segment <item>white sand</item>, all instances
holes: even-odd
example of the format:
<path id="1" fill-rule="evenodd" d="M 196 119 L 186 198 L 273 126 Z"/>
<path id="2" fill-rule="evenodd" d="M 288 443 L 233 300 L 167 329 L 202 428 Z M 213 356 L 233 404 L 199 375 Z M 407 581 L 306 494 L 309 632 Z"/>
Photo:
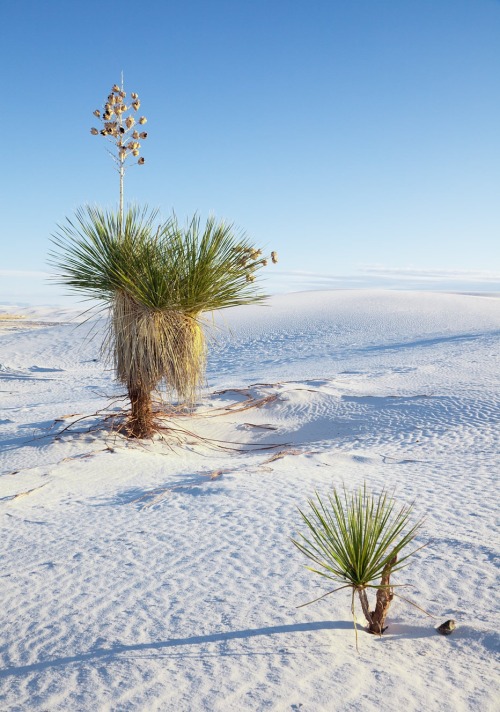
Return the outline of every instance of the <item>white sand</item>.
<path id="1" fill-rule="evenodd" d="M 55 418 L 95 412 L 123 393 L 98 358 L 99 338 L 85 342 L 86 326 L 76 328 L 67 311 L 11 309 L 39 326 L 0 334 L 0 466 L 0 519 L 2 527 L 0 662 L 0 710 L 232 712 L 242 710 L 359 711 L 492 711 L 498 709 L 497 539 L 495 525 L 500 448 L 500 299 L 444 294 L 345 291 L 302 293 L 272 298 L 269 306 L 234 309 L 216 317 L 233 333 L 221 332 L 209 360 L 207 393 L 195 417 L 174 419 L 173 424 L 202 437 L 261 446 L 282 443 L 276 450 L 241 453 L 217 449 L 193 436 L 141 446 L 101 432 L 70 432 L 57 440 L 47 436 L 71 421 L 71 417 L 53 425 Z M 302 527 L 297 510 L 315 490 L 326 494 L 332 484 L 357 487 L 365 481 L 375 493 L 388 486 L 402 503 L 415 502 L 415 517 L 426 516 L 418 543 L 430 542 L 393 581 L 413 586 L 404 593 L 437 617 L 434 621 L 400 600 L 390 608 L 388 632 L 380 639 L 359 631 L 360 654 L 356 653 L 348 592 L 342 591 L 304 609 L 295 607 L 329 590 L 329 583 L 304 569 L 307 562 L 289 541 Z M 438 635 L 434 627 L 448 618 L 456 619 L 458 628 L 449 638 Z M 269 399 L 260 407 L 243 409 L 245 393 L 217 389 L 247 388 L 247 397 Z"/>

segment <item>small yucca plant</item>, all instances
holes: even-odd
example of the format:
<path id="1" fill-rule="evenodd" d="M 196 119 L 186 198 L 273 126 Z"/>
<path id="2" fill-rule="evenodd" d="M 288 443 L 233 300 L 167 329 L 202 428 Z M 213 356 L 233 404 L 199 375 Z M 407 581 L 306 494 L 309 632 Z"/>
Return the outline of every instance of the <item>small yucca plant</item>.
<path id="1" fill-rule="evenodd" d="M 352 612 L 354 617 L 354 600 L 357 593 L 370 632 L 381 635 L 386 628 L 385 621 L 392 600 L 395 594 L 389 576 L 407 565 L 407 561 L 418 549 L 402 554 L 403 550 L 414 540 L 423 521 L 418 522 L 408 527 L 413 506 L 403 506 L 397 509 L 394 501 L 384 490 L 378 498 L 368 493 L 366 486 L 351 495 L 344 489 L 342 496 L 334 489 L 325 502 L 316 492 L 316 498 L 307 500 L 311 510 L 309 514 L 299 511 L 308 529 L 307 535 L 299 534 L 299 540 L 292 540 L 296 547 L 316 565 L 309 570 L 342 585 L 309 603 L 314 602 L 344 588 L 352 588 Z M 369 588 L 377 590 L 375 609 L 371 612 L 367 594 Z"/>

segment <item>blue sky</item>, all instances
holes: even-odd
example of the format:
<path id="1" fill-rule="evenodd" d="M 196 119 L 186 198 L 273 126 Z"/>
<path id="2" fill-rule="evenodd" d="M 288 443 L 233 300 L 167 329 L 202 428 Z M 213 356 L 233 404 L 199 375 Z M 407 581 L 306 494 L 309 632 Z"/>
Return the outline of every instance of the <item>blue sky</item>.
<path id="1" fill-rule="evenodd" d="M 17 0 L 2 9 L 3 118 L 1 302 L 69 303 L 61 288 L 48 285 L 45 277 L 51 232 L 85 202 L 115 208 L 119 186 L 103 138 L 90 136 L 94 109 L 101 106 L 123 69 L 126 90 L 139 92 L 149 135 L 143 151 L 146 165 L 129 169 L 125 181 L 125 199 L 160 208 L 165 218 L 173 208 L 179 217 L 214 214 L 234 222 L 260 243 L 280 253 L 280 265 L 267 270 L 267 291 L 378 286 L 386 287 L 500 291 L 500 2 L 496 0 L 184 0 L 136 3 L 124 0 L 115 7 L 91 0 L 85 2 Z"/>

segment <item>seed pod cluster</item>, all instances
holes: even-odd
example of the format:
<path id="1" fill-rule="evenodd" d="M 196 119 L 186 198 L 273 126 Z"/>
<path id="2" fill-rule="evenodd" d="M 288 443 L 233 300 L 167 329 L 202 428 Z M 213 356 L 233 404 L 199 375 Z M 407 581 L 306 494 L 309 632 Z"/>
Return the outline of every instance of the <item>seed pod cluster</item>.
<path id="1" fill-rule="evenodd" d="M 235 256 L 237 268 L 243 267 L 245 271 L 245 277 L 247 282 L 253 282 L 255 279 L 255 272 L 259 269 L 268 265 L 268 259 L 265 257 L 261 259 L 262 254 L 262 250 L 251 247 L 246 247 L 240 245 L 232 249 Z M 278 260 L 276 251 L 271 252 L 271 260 L 275 265 Z"/>
<path id="2" fill-rule="evenodd" d="M 127 94 L 118 84 L 114 84 L 102 110 L 96 109 L 92 114 L 102 122 L 102 126 L 100 130 L 92 126 L 90 131 L 92 135 L 102 135 L 111 140 L 116 145 L 116 154 L 115 161 L 122 171 L 124 163 L 129 156 L 136 158 L 140 156 L 140 145 L 136 139 L 145 140 L 148 135 L 146 131 L 140 132 L 133 128 L 137 123 L 143 125 L 148 121 L 143 115 L 137 118 L 132 115 L 140 109 L 140 101 L 137 93 L 133 92 L 130 95 L 131 104 L 127 104 Z M 142 156 L 135 162 L 139 165 L 143 165 L 146 161 Z"/>

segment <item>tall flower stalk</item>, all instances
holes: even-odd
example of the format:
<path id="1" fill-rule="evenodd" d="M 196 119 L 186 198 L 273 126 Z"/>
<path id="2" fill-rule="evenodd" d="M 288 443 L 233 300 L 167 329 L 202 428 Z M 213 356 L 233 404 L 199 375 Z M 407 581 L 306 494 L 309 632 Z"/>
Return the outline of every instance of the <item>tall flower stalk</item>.
<path id="1" fill-rule="evenodd" d="M 145 159 L 140 156 L 141 141 L 147 140 L 148 132 L 138 129 L 147 123 L 147 117 L 138 114 L 141 104 L 138 94 L 133 91 L 127 99 L 127 94 L 124 90 L 122 77 L 121 86 L 114 84 L 102 108 L 94 110 L 93 114 L 101 122 L 102 126 L 100 130 L 92 126 L 90 131 L 93 136 L 101 135 L 113 144 L 114 149 L 108 151 L 116 165 L 116 169 L 119 175 L 119 211 L 120 225 L 123 226 L 124 220 L 124 178 L 127 161 L 139 165 L 144 165 Z"/>

